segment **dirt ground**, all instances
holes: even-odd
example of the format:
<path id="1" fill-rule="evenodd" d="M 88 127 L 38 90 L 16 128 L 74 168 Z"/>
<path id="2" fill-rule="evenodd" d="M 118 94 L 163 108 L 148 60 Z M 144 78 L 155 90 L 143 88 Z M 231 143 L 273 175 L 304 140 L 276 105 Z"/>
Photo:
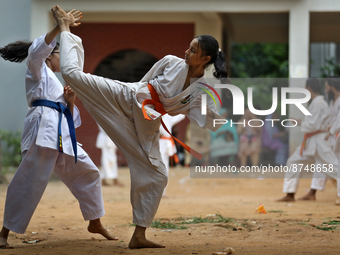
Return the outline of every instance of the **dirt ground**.
<path id="1" fill-rule="evenodd" d="M 86 232 L 87 223 L 82 218 L 77 201 L 61 181 L 55 180 L 50 182 L 25 234 L 10 233 L 9 242 L 13 249 L 0 250 L 1 254 L 15 255 L 22 254 L 130 254 L 208 254 L 220 251 L 224 248 L 231 247 L 235 249 L 235 254 L 340 254 L 340 225 L 336 225 L 340 219 L 340 206 L 334 206 L 336 188 L 331 182 L 327 183 L 325 191 L 317 193 L 317 202 L 299 201 L 292 203 L 278 203 L 274 201 L 282 196 L 282 179 L 243 179 L 239 178 L 207 179 L 189 179 L 189 168 L 174 168 L 170 169 L 169 185 L 167 191 L 168 198 L 162 200 L 155 219 L 161 222 L 170 222 L 188 229 L 169 229 L 151 228 L 147 230 L 147 237 L 152 240 L 166 245 L 166 249 L 149 249 L 131 250 L 127 248 L 129 240 L 134 229 L 132 225 L 132 212 L 129 200 L 129 171 L 122 167 L 119 171 L 121 181 L 125 184 L 125 187 L 107 186 L 103 187 L 106 214 L 102 219 L 102 223 L 108 228 L 110 232 L 119 237 L 119 241 L 107 241 L 100 236 Z M 301 179 L 297 197 L 304 195 L 308 191 L 311 179 Z M 0 185 L 0 219 L 2 219 L 7 185 Z M 196 217 L 215 222 L 194 224 L 180 224 L 185 221 L 189 223 L 197 221 Z M 258 214 L 254 211 L 262 203 L 268 214 Z M 23 243 L 23 241 L 41 240 L 34 244 Z M 217 222 L 216 214 L 223 215 L 222 221 Z"/>

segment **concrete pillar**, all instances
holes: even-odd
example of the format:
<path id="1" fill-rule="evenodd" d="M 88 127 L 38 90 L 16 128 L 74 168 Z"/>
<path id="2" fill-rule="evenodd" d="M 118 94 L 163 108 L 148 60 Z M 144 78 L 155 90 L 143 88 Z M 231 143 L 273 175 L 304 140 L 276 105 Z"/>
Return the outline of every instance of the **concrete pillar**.
<path id="1" fill-rule="evenodd" d="M 306 78 L 309 76 L 309 34 L 310 30 L 309 28 L 310 22 L 309 13 L 306 1 L 299 1 L 290 9 L 289 18 L 289 87 L 305 87 Z M 297 146 L 301 144 L 303 138 L 301 132 L 300 128 L 298 126 L 294 128 L 290 128 L 289 150 L 290 154 L 293 153 Z M 304 117 L 303 113 L 294 105 L 290 105 L 289 110 L 289 117 L 299 119 L 303 119 Z M 291 98 L 300 97 L 297 95 L 291 95 Z"/>

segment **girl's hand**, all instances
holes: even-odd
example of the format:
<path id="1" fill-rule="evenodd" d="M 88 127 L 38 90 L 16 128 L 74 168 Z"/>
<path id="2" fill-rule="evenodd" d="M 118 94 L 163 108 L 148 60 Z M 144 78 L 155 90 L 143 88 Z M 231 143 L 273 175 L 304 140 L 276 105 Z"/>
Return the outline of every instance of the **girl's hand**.
<path id="1" fill-rule="evenodd" d="M 75 93 L 73 91 L 70 86 L 68 86 L 68 85 L 64 87 L 64 97 L 66 101 L 68 106 L 73 105 L 74 105 L 74 104 L 76 97 Z"/>
<path id="2" fill-rule="evenodd" d="M 79 26 L 81 23 L 78 21 L 82 18 L 82 14 L 79 10 L 77 11 L 74 9 L 67 13 L 68 17 L 69 15 L 70 20 L 74 21 L 73 22 L 70 26 L 75 27 Z"/>

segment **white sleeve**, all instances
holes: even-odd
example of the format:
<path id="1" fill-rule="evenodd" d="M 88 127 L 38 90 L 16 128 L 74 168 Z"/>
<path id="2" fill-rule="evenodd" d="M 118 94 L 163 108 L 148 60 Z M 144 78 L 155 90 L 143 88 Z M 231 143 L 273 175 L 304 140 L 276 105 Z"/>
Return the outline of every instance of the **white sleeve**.
<path id="1" fill-rule="evenodd" d="M 170 55 L 168 55 L 166 56 L 154 64 L 152 68 L 149 70 L 141 80 L 141 82 L 148 82 L 151 80 L 155 77 L 159 75 L 163 74 L 164 70 L 166 66 L 169 62 L 170 58 Z"/>
<path id="2" fill-rule="evenodd" d="M 201 99 L 200 97 L 194 101 L 191 106 L 190 109 L 186 115 L 190 120 L 196 123 L 201 127 L 203 128 L 207 128 L 212 131 L 214 132 L 218 130 L 221 126 L 222 125 L 215 125 L 214 127 L 214 119 L 225 119 L 225 118 L 219 115 L 217 111 L 217 109 L 212 99 L 211 98 L 207 98 L 207 114 L 202 116 L 201 111 Z"/>
<path id="3" fill-rule="evenodd" d="M 28 57 L 26 62 L 27 66 L 33 77 L 33 79 L 39 81 L 41 78 L 41 71 L 43 64 L 52 51 L 56 45 L 56 43 L 55 38 L 48 46 L 45 42 L 45 38 L 46 34 L 44 34 L 34 40 L 28 51 Z"/>
<path id="4" fill-rule="evenodd" d="M 307 115 L 301 124 L 301 131 L 304 133 L 309 133 L 314 132 L 320 130 L 324 120 L 328 113 L 325 111 L 329 109 L 326 109 L 320 105 L 313 105 L 309 110 L 312 115 Z"/>
<path id="5" fill-rule="evenodd" d="M 73 119 L 75 128 L 77 128 L 81 125 L 81 121 L 80 112 L 76 105 L 74 105 L 73 112 Z"/>
<path id="6" fill-rule="evenodd" d="M 330 133 L 333 135 L 340 131 L 340 112 L 339 112 L 336 119 L 332 125 L 330 129 Z"/>

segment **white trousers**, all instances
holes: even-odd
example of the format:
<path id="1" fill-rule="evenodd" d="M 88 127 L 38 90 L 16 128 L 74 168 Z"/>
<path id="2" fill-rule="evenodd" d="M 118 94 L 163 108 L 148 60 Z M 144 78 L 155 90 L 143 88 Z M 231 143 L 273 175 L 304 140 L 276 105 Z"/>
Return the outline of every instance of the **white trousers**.
<path id="1" fill-rule="evenodd" d="M 109 148 L 105 147 L 107 148 L 102 148 L 101 163 L 101 179 L 117 179 L 118 177 L 118 165 L 116 153 L 116 149 L 114 148 Z"/>
<path id="2" fill-rule="evenodd" d="M 324 190 L 327 180 L 327 175 L 323 173 L 315 173 L 314 172 L 313 177 L 311 184 L 311 189 L 323 191 L 321 190 Z M 332 149 L 333 152 L 334 150 L 335 140 L 337 140 L 333 137 L 335 136 L 331 136 L 330 140 L 330 144 Z M 339 159 L 339 155 L 336 154 L 338 159 Z M 339 171 L 338 175 L 340 176 L 340 168 Z"/>
<path id="3" fill-rule="evenodd" d="M 152 121 L 144 119 L 142 111 L 137 105 L 134 100 L 135 91 L 129 85 L 94 75 L 88 74 L 82 71 L 84 56 L 81 39 L 69 32 L 62 32 L 60 54 L 61 72 L 65 80 L 71 87 L 95 121 L 99 124 L 116 145 L 127 161 L 130 170 L 131 182 L 131 202 L 133 209 L 133 223 L 142 227 L 147 227 L 151 224 L 159 205 L 163 191 L 168 181 L 166 170 L 159 151 L 159 133 L 160 119 Z"/>
<path id="4" fill-rule="evenodd" d="M 78 201 L 84 220 L 92 220 L 100 218 L 105 214 L 101 189 L 100 175 L 99 171 L 90 158 L 86 155 L 78 157 L 77 163 L 74 162 L 74 157 L 66 154 L 60 153 L 56 150 L 42 147 L 32 144 L 29 150 L 24 152 L 22 160 L 8 188 L 6 199 L 3 226 L 14 232 L 20 233 L 24 233 L 49 181 L 52 171 L 64 182 Z"/>
<path id="5" fill-rule="evenodd" d="M 323 191 L 321 190 L 324 190 L 327 180 L 327 175 L 323 173 L 315 173 L 314 172 L 313 177 L 311 184 L 311 189 Z"/>
<path id="6" fill-rule="evenodd" d="M 324 173 L 328 178 L 338 179 L 338 160 L 335 154 L 331 150 L 329 153 L 325 153 L 319 152 L 317 148 L 314 156 L 308 156 L 300 155 L 300 146 L 295 151 L 289 158 L 287 162 L 288 169 L 292 169 L 294 163 L 297 168 L 297 172 L 291 171 L 286 173 L 284 178 L 283 193 L 296 193 L 299 183 L 300 178 L 304 171 L 304 170 L 299 171 L 301 167 L 297 164 L 311 165 L 309 164 L 321 165 L 326 164 L 327 166 L 332 165 L 333 167 L 333 171 L 329 170 Z M 338 183 L 338 188 L 339 186 L 339 181 Z M 339 187 L 338 189 L 338 194 L 339 192 Z M 302 170 L 305 167 L 303 166 Z"/>

